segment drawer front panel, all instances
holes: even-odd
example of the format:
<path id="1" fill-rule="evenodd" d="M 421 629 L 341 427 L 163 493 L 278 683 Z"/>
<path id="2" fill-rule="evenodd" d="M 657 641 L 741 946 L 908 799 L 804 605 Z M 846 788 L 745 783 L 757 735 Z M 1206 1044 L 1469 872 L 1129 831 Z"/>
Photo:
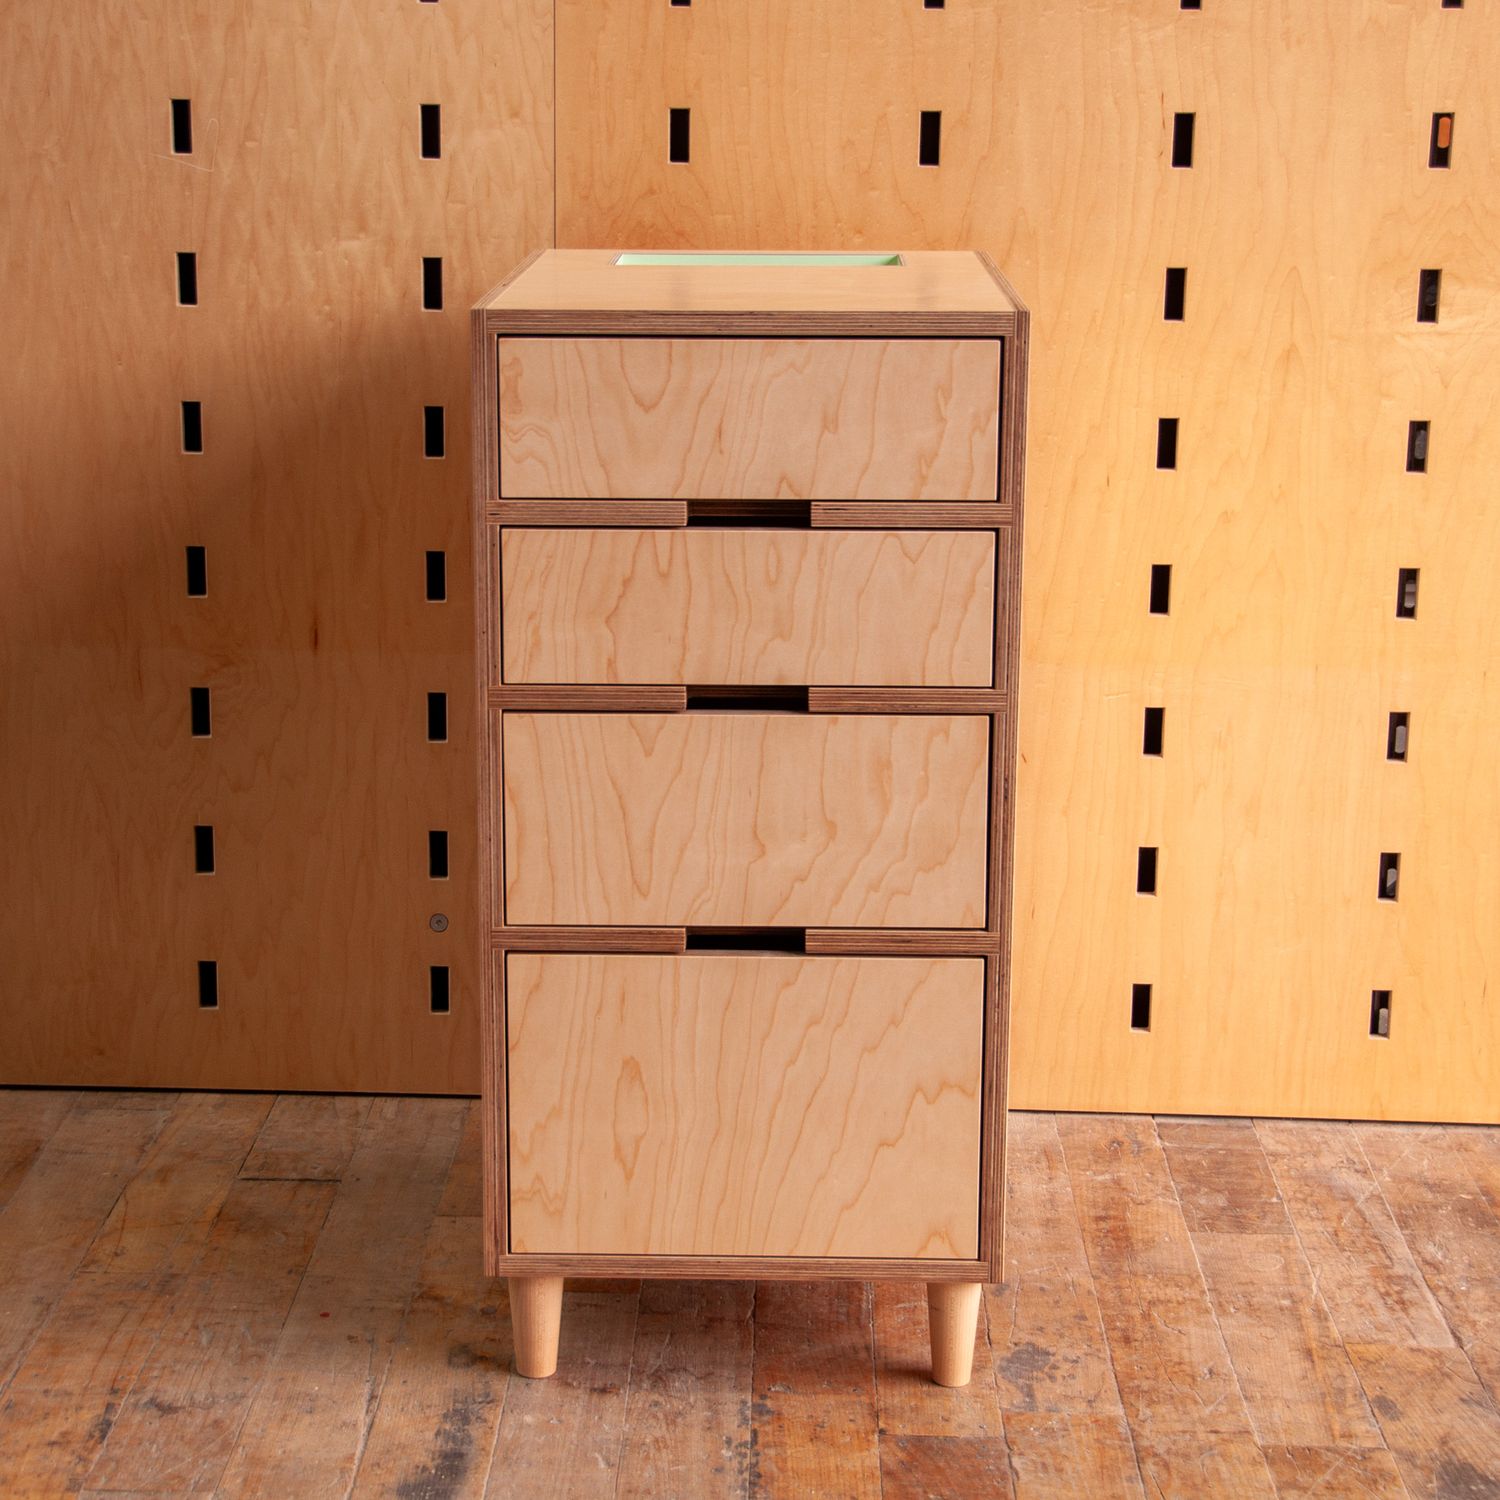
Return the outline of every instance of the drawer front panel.
<path id="1" fill-rule="evenodd" d="M 1000 347 L 999 340 L 848 340 L 501 338 L 499 355 L 500 493 L 505 498 L 995 500 L 997 495 Z"/>
<path id="2" fill-rule="evenodd" d="M 505 530 L 501 535 L 503 678 L 506 683 L 990 686 L 995 638 L 995 532 L 735 529 L 713 528 L 647 530 Z"/>
<path id="3" fill-rule="evenodd" d="M 833 715 L 691 712 L 676 714 L 507 713 L 502 716 L 504 920 L 513 925 L 660 925 L 979 928 L 985 921 L 989 719 L 970 715 Z"/>
<path id="4" fill-rule="evenodd" d="M 510 1251 L 514 1253 L 641 1254 L 973 1258 L 978 1252 L 983 963 L 979 959 L 509 954 L 506 965 Z"/>

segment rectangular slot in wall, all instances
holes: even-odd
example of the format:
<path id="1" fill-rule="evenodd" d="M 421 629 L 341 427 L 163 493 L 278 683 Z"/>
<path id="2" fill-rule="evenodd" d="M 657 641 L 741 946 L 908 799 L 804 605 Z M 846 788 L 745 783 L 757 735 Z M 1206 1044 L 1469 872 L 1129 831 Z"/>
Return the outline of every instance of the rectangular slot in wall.
<path id="1" fill-rule="evenodd" d="M 427 697 L 427 738 L 430 743 L 446 742 L 448 737 L 447 696 L 445 692 L 428 692 Z"/>
<path id="2" fill-rule="evenodd" d="M 185 550 L 187 593 L 189 597 L 204 597 L 207 592 L 206 547 L 190 545 Z"/>
<path id="3" fill-rule="evenodd" d="M 1201 0 L 1180 0 L 1180 8 L 1184 10 L 1201 10 Z"/>
<path id="4" fill-rule="evenodd" d="M 176 252 L 177 303 L 181 306 L 196 306 L 198 302 L 197 258 L 195 252 Z"/>
<path id="5" fill-rule="evenodd" d="M 170 126 L 171 150 L 173 154 L 184 155 L 191 154 L 193 149 L 192 115 L 191 100 L 174 98 L 170 102 Z"/>
<path id="6" fill-rule="evenodd" d="M 1433 168 L 1447 168 L 1451 166 L 1452 139 L 1454 117 L 1451 112 L 1435 113 L 1432 117 L 1429 157 L 1429 166 Z"/>
<path id="7" fill-rule="evenodd" d="M 945 0 L 923 0 L 924 8 L 931 9 L 940 9 L 945 8 Z"/>
<path id="8" fill-rule="evenodd" d="M 1372 1037 L 1388 1038 L 1390 1033 L 1391 1003 L 1392 992 L 1387 989 L 1374 989 L 1371 994 L 1369 1033 Z"/>
<path id="9" fill-rule="evenodd" d="M 1158 848 L 1154 846 L 1139 846 L 1138 851 L 1136 885 L 1137 893 L 1153 895 L 1157 894 Z"/>
<path id="10" fill-rule="evenodd" d="M 1156 467 L 1160 470 L 1174 470 L 1177 466 L 1178 438 L 1178 418 L 1159 418 L 1156 449 Z"/>
<path id="11" fill-rule="evenodd" d="M 1132 1030 L 1149 1032 L 1151 1019 L 1152 986 L 1148 983 L 1134 983 L 1132 987 L 1130 1025 Z"/>
<path id="12" fill-rule="evenodd" d="M 425 597 L 428 602 L 447 602 L 446 564 L 446 553 L 441 550 L 427 550 L 425 554 Z"/>
<path id="13" fill-rule="evenodd" d="M 211 725 L 211 692 L 207 686 L 191 686 L 190 691 L 190 736 L 195 737 L 210 737 L 212 732 Z"/>
<path id="14" fill-rule="evenodd" d="M 690 110 L 686 108 L 675 108 L 669 108 L 669 144 L 668 159 L 670 163 L 688 163 L 690 159 Z"/>
<path id="15" fill-rule="evenodd" d="M 919 130 L 919 165 L 936 167 L 940 165 L 941 140 L 941 111 L 920 111 Z"/>
<path id="16" fill-rule="evenodd" d="M 425 458 L 440 459 L 445 457 L 445 408 L 441 405 L 425 405 L 423 409 L 423 453 Z"/>
<path id="17" fill-rule="evenodd" d="M 1191 168 L 1193 164 L 1195 126 L 1195 114 L 1188 112 L 1174 113 L 1173 124 L 1171 165 L 1175 168 Z"/>
<path id="18" fill-rule="evenodd" d="M 1159 756 L 1163 755 L 1164 735 L 1164 707 L 1149 706 L 1144 709 L 1142 743 L 1142 754 L 1149 756 Z"/>
<path id="19" fill-rule="evenodd" d="M 1429 268 L 1420 270 L 1419 279 L 1419 293 L 1417 311 L 1417 322 L 1422 323 L 1434 323 L 1438 322 L 1441 280 L 1441 269 Z"/>
<path id="20" fill-rule="evenodd" d="M 424 103 L 419 106 L 420 136 L 420 154 L 423 159 L 439 159 L 441 155 L 441 106 L 435 103 Z"/>
<path id="21" fill-rule="evenodd" d="M 451 1010 L 450 970 L 448 965 L 431 965 L 429 971 L 429 1000 L 431 1014 L 449 1014 Z"/>
<path id="22" fill-rule="evenodd" d="M 449 835 L 447 830 L 428 830 L 428 841 L 429 878 L 436 880 L 445 880 L 449 878 Z"/>
<path id="23" fill-rule="evenodd" d="M 1382 852 L 1379 859 L 1378 896 L 1380 900 L 1393 902 L 1398 900 L 1400 876 L 1400 854 L 1395 852 Z"/>
<path id="24" fill-rule="evenodd" d="M 217 1009 L 219 1004 L 219 992 L 216 960 L 198 960 L 197 965 L 198 995 L 198 1004 L 201 1009 Z"/>
<path id="25" fill-rule="evenodd" d="M 1430 432 L 1430 423 L 1425 420 L 1414 420 L 1409 422 L 1406 456 L 1406 471 L 1410 473 L 1426 473 Z"/>
<path id="26" fill-rule="evenodd" d="M 1156 615 L 1166 615 L 1170 612 L 1171 564 L 1153 564 L 1151 568 L 1150 581 L 1149 612 Z"/>
<path id="27" fill-rule="evenodd" d="M 215 862 L 214 830 L 212 825 L 195 825 L 193 833 L 194 863 L 194 872 L 200 874 L 214 874 Z"/>
<path id="28" fill-rule="evenodd" d="M 443 310 L 443 262 L 441 257 L 425 255 L 422 259 L 422 305 L 425 310 Z"/>
<path id="29" fill-rule="evenodd" d="M 1397 618 L 1408 619 L 1415 618 L 1417 613 L 1419 578 L 1419 570 L 1414 568 L 1403 568 L 1398 571 L 1398 594 L 1396 612 Z"/>
<path id="30" fill-rule="evenodd" d="M 1387 760 L 1404 762 L 1407 758 L 1409 735 L 1409 712 L 1393 712 L 1389 714 L 1386 754 Z"/>
<path id="31" fill-rule="evenodd" d="M 187 454 L 201 454 L 203 450 L 203 430 L 201 401 L 181 401 L 181 429 L 182 451 Z"/>
<path id="32" fill-rule="evenodd" d="M 1168 267 L 1165 274 L 1164 303 L 1163 318 L 1167 321 L 1183 321 L 1185 317 L 1185 303 L 1186 267 Z"/>

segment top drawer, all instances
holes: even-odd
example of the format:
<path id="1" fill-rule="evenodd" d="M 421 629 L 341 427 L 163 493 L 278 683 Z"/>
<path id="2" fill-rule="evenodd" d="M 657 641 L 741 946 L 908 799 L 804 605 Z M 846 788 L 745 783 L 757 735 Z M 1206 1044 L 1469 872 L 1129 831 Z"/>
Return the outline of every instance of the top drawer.
<path id="1" fill-rule="evenodd" d="M 997 339 L 926 339 L 502 338 L 499 342 L 501 498 L 907 500 L 994 501 L 997 497 L 1001 344 Z"/>

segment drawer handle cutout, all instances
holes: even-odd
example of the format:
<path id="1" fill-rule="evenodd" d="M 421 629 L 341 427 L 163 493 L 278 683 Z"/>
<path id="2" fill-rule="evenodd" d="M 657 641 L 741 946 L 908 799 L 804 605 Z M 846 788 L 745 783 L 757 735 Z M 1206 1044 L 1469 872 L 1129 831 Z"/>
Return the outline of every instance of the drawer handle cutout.
<path id="1" fill-rule="evenodd" d="M 739 501 L 709 500 L 687 502 L 687 525 L 691 527 L 780 528 L 811 528 L 811 501 Z"/>
<path id="2" fill-rule="evenodd" d="M 806 929 L 786 927 L 770 928 L 738 928 L 724 929 L 688 926 L 685 930 L 685 952 L 770 952 L 802 955 L 806 953 Z"/>
<path id="3" fill-rule="evenodd" d="M 784 712 L 809 712 L 809 689 L 805 686 L 713 685 L 690 685 L 685 688 L 685 710 Z"/>

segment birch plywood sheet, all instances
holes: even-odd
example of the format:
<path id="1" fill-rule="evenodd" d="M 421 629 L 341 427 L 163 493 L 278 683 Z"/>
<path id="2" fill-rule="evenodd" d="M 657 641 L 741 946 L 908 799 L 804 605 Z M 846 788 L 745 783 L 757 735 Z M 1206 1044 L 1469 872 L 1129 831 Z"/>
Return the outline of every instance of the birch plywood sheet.
<path id="1" fill-rule="evenodd" d="M 983 965 L 978 959 L 512 954 L 506 960 L 511 1252 L 516 1253 L 747 1255 L 973 1259 L 977 1256 Z"/>
<path id="2" fill-rule="evenodd" d="M 817 714 L 703 711 L 687 714 L 505 713 L 501 719 L 503 811 L 503 871 L 494 884 L 504 903 L 494 925 L 531 926 L 798 926 L 980 928 L 985 922 L 990 720 L 978 715 Z"/>
<path id="3" fill-rule="evenodd" d="M 1000 343 L 994 340 L 525 339 L 500 340 L 500 487 L 502 497 L 732 499 L 996 500 Z"/>
<path id="4" fill-rule="evenodd" d="M 996 533 L 952 531 L 837 531 L 717 528 L 642 530 L 509 529 L 499 533 L 504 680 L 513 683 L 650 683 L 898 685 L 988 687 L 994 674 Z"/>
<path id="5" fill-rule="evenodd" d="M 997 0 L 872 16 L 852 0 L 819 7 L 678 7 L 562 0 L 558 7 L 559 243 L 816 249 L 969 246 L 989 250 L 1033 310 L 1012 1032 L 1012 1099 L 1018 1106 L 1495 1119 L 1500 1105 L 1500 1011 L 1485 1001 L 1500 957 L 1500 866 L 1488 835 L 1500 819 L 1492 682 L 1500 640 L 1491 592 L 1500 535 L 1486 495 L 1500 455 L 1492 371 L 1500 367 L 1499 22 L 1490 7 L 1302 5 L 1015 4 Z M 667 110 L 690 110 L 689 160 L 667 161 Z M 1450 166 L 1429 167 L 1432 117 L 1454 113 Z M 1437 322 L 1416 321 L 1422 271 L 1441 270 Z M 939 164 L 920 164 L 922 112 L 941 112 Z M 1409 423 L 1430 423 L 1425 473 L 1407 472 Z M 1386 759 L 1390 713 L 1410 713 L 1408 758 Z M 1398 899 L 1376 899 L 1381 854 L 1401 854 Z M 1418 571 L 1416 618 L 1396 617 L 1400 570 Z M 1166 710 L 1162 754 L 1142 754 L 1147 708 Z M 1391 991 L 1389 1037 L 1370 1036 L 1373 993 Z M 1142 848 L 1156 850 L 1155 895 L 1137 891 Z M 1149 1031 L 1131 1027 L 1136 985 L 1150 985 Z M 1183 272 L 1181 317 L 1167 318 L 1168 269 Z"/>
<path id="6" fill-rule="evenodd" d="M 436 1091 L 477 1086 L 473 892 L 470 622 L 467 553 L 467 305 L 550 233 L 550 6 L 517 0 L 494 5 L 132 4 L 100 4 L 9 7 L 4 22 L 9 168 L 2 183 L 7 350 L 0 382 L 0 609 L 5 705 L 0 717 L 0 953 L 0 1074 L 5 1082 Z M 421 157 L 421 104 L 441 106 L 441 157 Z M 427 695 L 452 696 L 446 741 L 428 742 Z M 443 307 L 423 308 L 423 257 L 442 259 Z M 184 453 L 182 402 L 201 402 L 202 453 Z M 429 832 L 450 831 L 448 878 L 430 878 Z M 189 102 L 192 149 L 174 153 L 171 100 Z M 206 595 L 188 597 L 185 550 L 205 548 Z M 195 255 L 196 305 L 179 306 L 178 254 Z M 425 407 L 443 408 L 444 458 L 428 458 Z M 431 967 L 449 968 L 450 1014 L 431 1013 Z M 217 1010 L 199 1007 L 198 964 L 217 963 Z M 195 828 L 213 828 L 214 873 L 195 872 Z M 191 688 L 208 689 L 209 735 L 193 736 Z M 429 599 L 427 553 L 444 554 L 442 599 Z"/>

